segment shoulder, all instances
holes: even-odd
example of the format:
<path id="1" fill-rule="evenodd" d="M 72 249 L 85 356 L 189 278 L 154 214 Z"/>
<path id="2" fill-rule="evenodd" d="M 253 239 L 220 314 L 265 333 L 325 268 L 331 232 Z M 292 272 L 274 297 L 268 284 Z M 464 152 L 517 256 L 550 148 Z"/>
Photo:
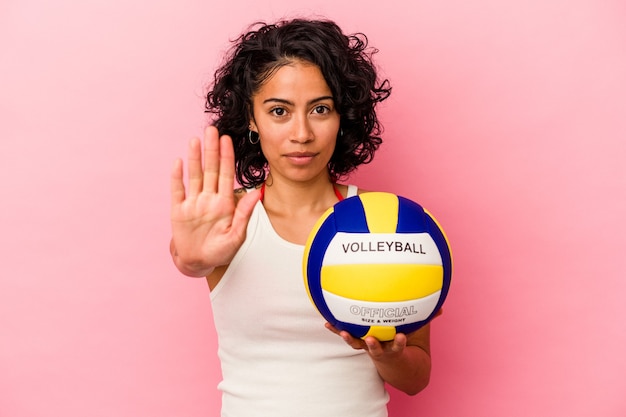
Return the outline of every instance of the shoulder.
<path id="1" fill-rule="evenodd" d="M 233 190 L 234 195 L 235 197 L 235 201 L 238 202 L 246 193 L 247 192 L 245 188 L 241 187 Z"/>

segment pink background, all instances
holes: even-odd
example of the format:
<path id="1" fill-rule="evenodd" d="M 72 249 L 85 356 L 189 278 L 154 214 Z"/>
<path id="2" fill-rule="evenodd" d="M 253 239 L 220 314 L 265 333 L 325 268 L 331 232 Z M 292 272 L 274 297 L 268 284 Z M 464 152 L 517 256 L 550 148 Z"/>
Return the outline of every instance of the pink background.
<path id="1" fill-rule="evenodd" d="M 395 89 L 381 110 L 386 142 L 374 162 L 351 180 L 365 188 L 397 192 L 421 202 L 440 220 L 452 241 L 456 270 L 444 315 L 433 324 L 433 373 L 430 387 L 411 398 L 392 392 L 392 416 L 569 416 L 624 416 L 626 412 L 626 280 L 626 195 L 626 5 L 616 0 L 286 1 L 148 1 L 4 0 L 0 5 L 0 188 L 2 199 L 0 222 L 0 415 L 15 417 L 48 416 L 216 416 L 219 405 L 216 345 L 206 282 L 180 276 L 169 261 L 169 173 L 175 156 L 185 156 L 187 139 L 200 133 L 204 124 L 202 92 L 228 41 L 252 20 L 316 13 L 333 18 L 349 32 L 364 31 L 381 51 L 376 59 Z"/>

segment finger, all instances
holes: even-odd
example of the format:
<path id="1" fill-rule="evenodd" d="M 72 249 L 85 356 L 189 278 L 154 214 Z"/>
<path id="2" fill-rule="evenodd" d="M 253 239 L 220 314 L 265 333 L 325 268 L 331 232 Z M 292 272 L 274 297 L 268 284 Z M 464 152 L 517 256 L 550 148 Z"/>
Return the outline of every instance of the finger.
<path id="1" fill-rule="evenodd" d="M 345 331 L 340 331 L 339 334 L 345 342 L 355 350 L 364 349 L 366 348 L 366 345 L 364 341 L 358 338 L 353 337 L 349 332 Z"/>
<path id="2" fill-rule="evenodd" d="M 402 352 L 406 346 L 407 342 L 407 336 L 401 333 L 399 333 L 395 335 L 393 342 L 391 345 L 391 351 L 397 353 Z"/>
<path id="3" fill-rule="evenodd" d="M 340 331 L 335 327 L 329 323 L 327 321 L 325 324 L 326 329 L 327 329 L 332 332 L 338 335 L 340 334 Z"/>
<path id="4" fill-rule="evenodd" d="M 375 338 L 371 336 L 367 337 L 366 337 L 364 341 L 368 351 L 372 356 L 378 356 L 382 354 L 383 352 L 382 344 Z"/>
<path id="5" fill-rule="evenodd" d="M 356 339 L 350 335 L 347 331 L 341 331 L 329 323 L 327 321 L 325 324 L 326 329 L 339 336 L 344 340 L 344 342 L 354 349 L 363 349 L 364 345 L 363 341 L 359 339 Z"/>
<path id="6" fill-rule="evenodd" d="M 233 197 L 233 190 L 235 170 L 234 151 L 232 140 L 229 136 L 225 135 L 219 138 L 219 173 L 218 192 L 224 196 Z"/>
<path id="7" fill-rule="evenodd" d="M 175 163 L 171 175 L 171 200 L 172 206 L 178 205 L 184 201 L 185 197 L 185 189 L 183 179 L 183 164 L 180 158 L 175 161 Z"/>
<path id="8" fill-rule="evenodd" d="M 204 190 L 211 193 L 217 193 L 221 162 L 220 161 L 220 141 L 217 128 L 213 126 L 210 126 L 205 129 L 204 140 Z M 230 194 L 232 195 L 233 189 L 231 185 Z"/>
<path id="9" fill-rule="evenodd" d="M 202 164 L 201 157 L 200 140 L 196 138 L 191 139 L 189 144 L 188 165 L 188 172 L 189 180 L 188 191 L 190 196 L 197 195 L 202 191 L 203 183 Z"/>

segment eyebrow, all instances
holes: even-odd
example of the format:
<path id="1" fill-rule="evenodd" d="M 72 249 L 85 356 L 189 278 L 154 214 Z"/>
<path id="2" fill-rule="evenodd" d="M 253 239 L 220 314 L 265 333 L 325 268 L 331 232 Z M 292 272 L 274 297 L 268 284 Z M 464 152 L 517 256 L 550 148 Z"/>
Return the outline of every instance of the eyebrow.
<path id="1" fill-rule="evenodd" d="M 279 98 L 269 98 L 265 100 L 264 99 L 263 104 L 271 102 L 283 103 L 284 104 L 290 105 L 294 105 L 294 103 L 288 100 Z M 327 99 L 333 100 L 333 96 L 323 96 L 311 100 L 307 102 L 307 106 L 324 100 L 329 100 Z"/>

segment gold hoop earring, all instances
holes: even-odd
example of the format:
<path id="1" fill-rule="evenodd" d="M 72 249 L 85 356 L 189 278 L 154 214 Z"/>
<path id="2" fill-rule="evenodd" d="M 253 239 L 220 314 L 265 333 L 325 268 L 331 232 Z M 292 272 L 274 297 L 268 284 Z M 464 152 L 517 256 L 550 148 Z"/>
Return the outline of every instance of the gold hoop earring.
<path id="1" fill-rule="evenodd" d="M 256 141 L 253 138 L 253 133 L 256 133 L 251 130 L 249 130 L 248 135 L 248 140 L 251 145 L 255 145 L 259 143 L 260 139 L 260 137 L 257 132 Z"/>

